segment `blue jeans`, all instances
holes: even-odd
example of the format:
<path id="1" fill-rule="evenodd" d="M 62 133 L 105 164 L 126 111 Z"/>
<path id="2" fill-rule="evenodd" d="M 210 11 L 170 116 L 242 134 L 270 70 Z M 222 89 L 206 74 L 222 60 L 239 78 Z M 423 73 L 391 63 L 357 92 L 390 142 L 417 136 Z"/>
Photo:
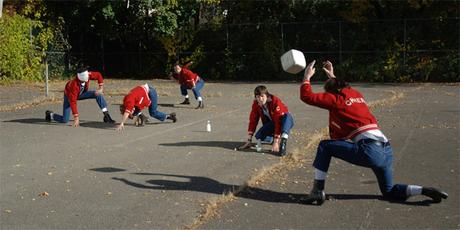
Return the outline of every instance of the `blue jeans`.
<path id="1" fill-rule="evenodd" d="M 261 140 L 265 140 L 269 136 L 273 136 L 275 130 L 275 126 L 273 121 L 269 120 L 271 121 L 265 123 L 257 132 L 255 136 L 255 138 Z M 281 118 L 281 133 L 284 133 L 289 134 L 291 130 L 294 125 L 294 120 L 291 114 L 289 113 L 285 113 Z"/>
<path id="2" fill-rule="evenodd" d="M 64 93 L 63 106 L 63 115 L 55 114 L 53 116 L 53 120 L 54 120 L 61 123 L 67 123 L 69 120 L 69 118 L 71 110 L 70 103 L 67 96 Z M 100 94 L 96 96 L 96 91 L 86 91 L 79 95 L 78 99 L 76 100 L 82 100 L 95 98 L 100 108 L 101 109 L 106 108 L 107 104 L 102 94 L 101 96 Z"/>
<path id="3" fill-rule="evenodd" d="M 377 178 L 380 190 L 384 197 L 395 199 L 406 199 L 407 197 L 406 190 L 408 185 L 402 184 L 397 184 L 393 185 L 392 178 L 392 168 L 393 152 L 389 142 L 385 143 L 369 139 L 364 139 L 354 143 L 342 140 L 325 140 L 321 141 L 318 147 L 316 157 L 313 163 L 314 168 L 327 172 L 330 164 L 331 158 L 334 157 L 338 158 L 350 163 L 372 169 Z"/>
<path id="4" fill-rule="evenodd" d="M 200 78 L 200 80 L 196 82 L 195 86 L 192 90 L 193 94 L 194 92 L 195 99 L 198 99 L 198 97 L 201 97 L 200 90 L 203 88 L 204 84 L 204 80 Z M 181 95 L 185 96 L 188 95 L 187 89 L 188 90 L 187 86 L 183 85 L 180 86 L 181 94 Z"/>
<path id="5" fill-rule="evenodd" d="M 166 119 L 167 115 L 164 113 L 157 110 L 158 108 L 158 96 L 156 91 L 153 87 L 149 86 L 149 91 L 148 95 L 151 101 L 151 103 L 149 107 L 149 112 L 150 116 L 158 120 L 163 121 Z M 133 116 L 135 116 L 139 115 L 141 111 L 136 108 L 135 113 L 134 111 Z"/>

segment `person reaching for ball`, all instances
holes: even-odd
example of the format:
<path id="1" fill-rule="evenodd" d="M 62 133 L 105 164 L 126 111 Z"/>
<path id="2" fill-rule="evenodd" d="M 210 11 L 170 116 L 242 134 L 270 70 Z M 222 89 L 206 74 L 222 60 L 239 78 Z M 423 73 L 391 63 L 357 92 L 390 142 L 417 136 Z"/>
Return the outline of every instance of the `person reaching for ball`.
<path id="1" fill-rule="evenodd" d="M 413 195 L 424 195 L 429 197 L 437 204 L 448 197 L 447 193 L 437 188 L 403 184 L 393 184 L 392 166 L 393 160 L 393 151 L 388 139 L 383 133 L 377 123 L 376 119 L 371 113 L 364 98 L 360 92 L 353 88 L 345 81 L 334 76 L 333 64 L 329 61 L 323 62 L 323 69 L 328 77 L 324 85 L 325 93 L 313 93 L 310 80 L 315 73 L 314 60 L 306 67 L 303 81 L 300 87 L 300 99 L 307 104 L 321 108 L 329 111 L 329 129 L 330 139 L 321 141 L 318 146 L 316 156 L 313 163 L 315 170 L 314 183 L 307 202 L 315 203 L 320 205 L 325 201 L 326 197 L 324 190 L 326 178 L 332 156 L 353 164 L 372 169 L 377 179 L 380 190 L 385 199 L 404 200 Z"/>

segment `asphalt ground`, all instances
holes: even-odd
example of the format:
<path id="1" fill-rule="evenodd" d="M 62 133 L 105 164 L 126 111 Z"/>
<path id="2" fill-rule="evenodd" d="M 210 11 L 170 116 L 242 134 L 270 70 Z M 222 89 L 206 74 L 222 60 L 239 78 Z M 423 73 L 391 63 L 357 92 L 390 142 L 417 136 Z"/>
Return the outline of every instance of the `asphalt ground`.
<path id="1" fill-rule="evenodd" d="M 44 122 L 44 111 L 49 109 L 62 113 L 62 83 L 55 84 L 51 90 L 54 99 L 30 103 L 42 88 L 32 87 L 28 93 L 32 98 L 18 98 L 16 89 L 12 92 L 6 87 L 1 88 L 0 137 L 0 229 L 179 229 L 188 228 L 211 229 L 250 229 L 383 228 L 414 229 L 419 228 L 460 229 L 459 173 L 460 159 L 459 128 L 460 94 L 458 85 L 394 85 L 356 84 L 369 103 L 373 104 L 374 112 L 385 134 L 390 138 L 395 154 L 394 165 L 395 181 L 440 187 L 449 192 L 449 199 L 434 205 L 423 197 L 414 197 L 403 203 L 392 203 L 381 199 L 375 179 L 370 170 L 335 161 L 331 166 L 326 188 L 329 198 L 323 206 L 306 205 L 301 200 L 309 192 L 313 174 L 311 163 L 315 153 L 315 142 L 326 132 L 328 112 L 307 105 L 299 100 L 299 83 L 207 83 L 203 90 L 205 110 L 195 110 L 195 101 L 189 106 L 178 105 L 181 99 L 178 86 L 168 81 L 147 81 L 157 88 L 161 112 L 177 112 L 179 122 L 153 122 L 143 127 L 127 125 L 122 133 L 115 132 L 115 126 L 102 123 L 102 115 L 94 100 L 78 101 L 81 127 L 75 129 L 69 125 Z M 288 144 L 289 156 L 281 158 L 270 153 L 268 144 L 263 153 L 233 150 L 245 140 L 253 89 L 260 84 L 266 84 L 270 92 L 280 97 L 288 106 L 295 119 L 295 125 Z M 129 89 L 144 82 L 138 81 L 108 81 L 105 87 L 109 110 L 115 120 L 120 121 L 121 115 L 117 112 L 123 96 Z M 212 133 L 205 130 L 208 119 L 212 125 Z M 320 91 L 322 86 L 316 83 L 313 90 Z"/>

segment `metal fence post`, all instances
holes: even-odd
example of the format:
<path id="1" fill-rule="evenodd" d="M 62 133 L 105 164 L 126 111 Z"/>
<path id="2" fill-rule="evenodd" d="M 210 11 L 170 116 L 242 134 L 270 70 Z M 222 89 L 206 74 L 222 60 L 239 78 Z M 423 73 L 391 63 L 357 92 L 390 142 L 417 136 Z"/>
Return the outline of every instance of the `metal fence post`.
<path id="1" fill-rule="evenodd" d="M 282 51 L 281 53 L 285 52 L 284 51 L 284 36 L 283 23 L 280 23 L 281 27 L 280 31 L 281 33 L 281 51 Z"/>
<path id="2" fill-rule="evenodd" d="M 342 21 L 339 21 L 339 64 L 343 63 L 342 62 Z"/>
<path id="3" fill-rule="evenodd" d="M 3 0 L 0 0 L 0 19 L 2 16 L 3 4 Z"/>
<path id="4" fill-rule="evenodd" d="M 49 95 L 49 73 L 48 64 L 47 57 L 45 57 L 45 87 L 46 91 L 45 92 L 45 96 L 48 97 Z"/>
<path id="5" fill-rule="evenodd" d="M 403 71 L 402 71 L 405 75 L 406 69 L 406 58 L 407 48 L 406 44 L 407 34 L 407 19 L 402 20 L 404 21 L 404 27 L 403 44 Z"/>

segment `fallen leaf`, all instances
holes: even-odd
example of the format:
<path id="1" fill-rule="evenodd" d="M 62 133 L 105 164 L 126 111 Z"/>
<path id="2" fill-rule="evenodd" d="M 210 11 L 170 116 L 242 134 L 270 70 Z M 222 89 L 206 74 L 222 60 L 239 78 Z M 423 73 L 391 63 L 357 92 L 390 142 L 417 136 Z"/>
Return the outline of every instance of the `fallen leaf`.
<path id="1" fill-rule="evenodd" d="M 48 197 L 49 195 L 49 193 L 45 191 L 45 192 L 40 193 L 39 196 L 42 197 Z"/>

